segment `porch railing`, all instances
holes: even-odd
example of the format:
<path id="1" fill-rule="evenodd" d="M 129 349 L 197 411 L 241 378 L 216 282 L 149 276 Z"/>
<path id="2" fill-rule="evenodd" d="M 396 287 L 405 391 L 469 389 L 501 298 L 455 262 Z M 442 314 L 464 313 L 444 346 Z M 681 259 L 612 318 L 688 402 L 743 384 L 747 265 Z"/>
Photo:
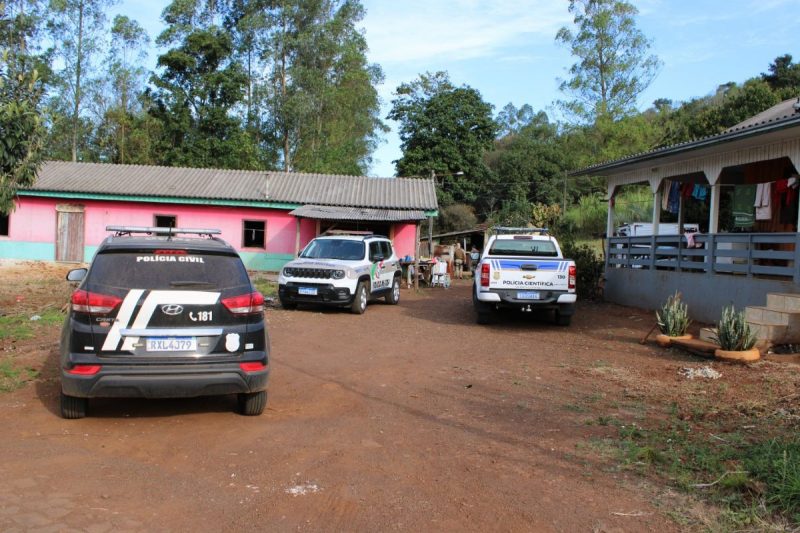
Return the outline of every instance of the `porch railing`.
<path id="1" fill-rule="evenodd" d="M 730 234 L 696 234 L 692 243 L 683 235 L 664 235 L 641 237 L 613 237 L 609 239 L 606 257 L 606 268 L 629 268 L 700 272 L 710 274 L 754 276 L 785 280 L 800 283 L 800 233 L 734 233 Z"/>

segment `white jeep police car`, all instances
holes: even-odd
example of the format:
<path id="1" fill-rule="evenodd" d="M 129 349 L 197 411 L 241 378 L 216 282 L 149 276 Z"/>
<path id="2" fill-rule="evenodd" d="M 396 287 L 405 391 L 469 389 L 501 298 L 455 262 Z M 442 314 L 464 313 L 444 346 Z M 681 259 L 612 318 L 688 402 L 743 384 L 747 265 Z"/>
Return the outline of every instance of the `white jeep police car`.
<path id="1" fill-rule="evenodd" d="M 279 299 L 285 309 L 295 309 L 298 304 L 309 303 L 344 307 L 348 306 L 353 313 L 363 314 L 370 298 L 384 297 L 388 304 L 398 304 L 400 296 L 401 267 L 390 240 L 383 236 L 371 235 L 341 235 L 321 236 L 311 241 L 304 249 L 298 258 L 286 264 L 279 274 Z"/>

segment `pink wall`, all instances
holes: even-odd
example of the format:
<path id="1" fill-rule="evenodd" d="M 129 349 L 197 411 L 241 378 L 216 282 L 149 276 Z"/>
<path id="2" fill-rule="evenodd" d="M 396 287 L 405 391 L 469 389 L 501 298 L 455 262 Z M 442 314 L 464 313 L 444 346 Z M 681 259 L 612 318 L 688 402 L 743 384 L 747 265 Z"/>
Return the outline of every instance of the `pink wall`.
<path id="1" fill-rule="evenodd" d="M 416 223 L 399 223 L 394 226 L 395 229 L 393 242 L 396 254 L 401 258 L 407 255 L 414 257 L 416 254 L 415 250 L 416 230 Z"/>
<path id="2" fill-rule="evenodd" d="M 72 204 L 85 206 L 85 246 L 97 246 L 108 236 L 107 225 L 154 226 L 154 214 L 177 216 L 177 227 L 213 228 L 222 230 L 221 237 L 238 249 L 248 251 L 258 251 L 263 249 L 242 247 L 242 219 L 266 221 L 267 234 L 266 251 L 270 253 L 295 254 L 295 218 L 283 210 L 241 207 L 224 207 L 200 205 L 120 202 L 21 197 L 17 208 L 10 217 L 10 240 L 33 242 L 54 242 L 56 221 L 55 208 L 57 204 Z"/>
<path id="3" fill-rule="evenodd" d="M 178 227 L 215 228 L 222 231 L 221 237 L 239 250 L 257 252 L 264 249 L 242 247 L 242 219 L 266 221 L 267 233 L 266 252 L 273 254 L 295 254 L 296 219 L 286 210 L 240 207 L 229 207 L 202 205 L 76 200 L 24 196 L 19 198 L 17 208 L 10 216 L 9 241 L 44 243 L 54 243 L 56 232 L 56 218 L 55 209 L 57 204 L 72 204 L 85 206 L 85 246 L 97 246 L 108 236 L 107 225 L 153 226 L 155 214 L 176 216 Z M 394 245 L 398 257 L 415 256 L 415 223 L 399 223 L 394 226 Z M 300 219 L 300 249 L 316 236 L 317 221 L 309 219 Z"/>

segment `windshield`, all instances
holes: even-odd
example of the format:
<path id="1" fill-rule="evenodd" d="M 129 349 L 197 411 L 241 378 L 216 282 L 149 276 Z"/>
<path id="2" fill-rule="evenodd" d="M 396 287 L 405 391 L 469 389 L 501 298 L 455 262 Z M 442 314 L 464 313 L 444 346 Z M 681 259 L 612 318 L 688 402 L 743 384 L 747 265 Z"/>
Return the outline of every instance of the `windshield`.
<path id="1" fill-rule="evenodd" d="M 299 256 L 303 258 L 325 259 L 348 260 L 360 260 L 364 258 L 365 254 L 365 246 L 363 241 L 331 239 L 319 239 L 311 242 Z"/>
<path id="2" fill-rule="evenodd" d="M 550 241 L 525 239 L 501 240 L 499 239 L 494 241 L 489 253 L 489 255 L 511 256 L 532 256 L 557 257 L 558 253 L 554 243 Z"/>

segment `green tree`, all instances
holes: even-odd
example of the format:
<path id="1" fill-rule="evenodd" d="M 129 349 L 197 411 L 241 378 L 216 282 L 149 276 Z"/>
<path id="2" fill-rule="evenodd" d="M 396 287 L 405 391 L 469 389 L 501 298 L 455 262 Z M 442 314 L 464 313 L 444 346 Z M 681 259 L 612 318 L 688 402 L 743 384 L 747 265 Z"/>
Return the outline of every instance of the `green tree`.
<path id="1" fill-rule="evenodd" d="M 87 93 L 91 93 L 96 77 L 94 62 L 98 53 L 102 47 L 106 20 L 104 13 L 113 4 L 115 0 L 49 0 L 47 25 L 50 38 L 53 44 L 54 56 L 61 67 L 56 73 L 56 93 L 51 101 L 56 119 L 67 123 L 55 126 L 55 130 L 59 135 L 64 134 L 70 143 L 69 149 L 72 162 L 78 160 L 79 148 L 91 134 L 91 122 L 85 115 Z M 51 153 L 59 150 L 51 148 Z"/>
<path id="2" fill-rule="evenodd" d="M 557 125 L 550 122 L 546 113 L 540 111 L 526 119 L 527 123 L 516 132 L 508 134 L 496 141 L 494 150 L 485 158 L 492 173 L 490 180 L 485 183 L 479 195 L 479 208 L 483 214 L 488 214 L 500 210 L 506 222 L 517 219 L 530 221 L 533 204 L 549 205 L 561 202 L 563 195 L 563 186 L 568 162 L 564 148 L 560 142 Z"/>
<path id="3" fill-rule="evenodd" d="M 145 48 L 149 42 L 149 38 L 143 28 L 134 20 L 122 15 L 117 15 L 112 22 L 111 33 L 111 44 L 106 62 L 108 72 L 105 81 L 102 115 L 102 124 L 107 136 L 106 144 L 109 150 L 106 158 L 119 164 L 129 162 L 130 131 L 135 121 L 135 115 L 142 113 L 141 106 L 137 105 L 144 86 L 146 71 L 140 64 L 146 56 Z"/>
<path id="4" fill-rule="evenodd" d="M 365 173 L 384 126 L 379 117 L 380 103 L 376 87 L 383 79 L 381 68 L 366 61 L 366 39 L 357 26 L 365 14 L 360 0 L 299 0 L 243 2 L 239 0 L 234 10 L 237 50 L 247 67 L 247 123 L 260 142 L 272 143 L 278 164 L 285 169 L 350 174 Z"/>
<path id="5" fill-rule="evenodd" d="M 217 24 L 223 18 L 218 5 L 212 0 L 207 3 L 189 0 L 175 0 L 164 10 L 163 17 L 168 26 L 156 41 L 160 44 L 174 46 L 158 57 L 158 66 L 163 70 L 150 78 L 155 89 L 146 95 L 150 101 L 149 112 L 160 124 L 161 135 L 155 148 L 160 163 L 170 165 L 233 168 L 257 168 L 261 166 L 254 142 L 246 135 L 236 111 L 242 100 L 246 79 L 241 63 L 234 61 L 233 39 L 230 32 Z"/>
<path id="6" fill-rule="evenodd" d="M 634 112 L 639 95 L 647 88 L 654 78 L 660 66 L 660 62 L 655 55 L 648 55 L 651 43 L 636 26 L 634 18 L 638 11 L 634 6 L 623 0 L 570 0 L 569 11 L 574 17 L 575 30 L 563 26 L 557 33 L 556 41 L 568 47 L 577 60 L 569 69 L 569 79 L 561 81 L 560 90 L 573 98 L 561 103 L 564 109 L 586 122 L 593 123 L 600 117 L 609 117 L 614 120 Z"/>
<path id="7" fill-rule="evenodd" d="M 38 72 L 35 67 L 37 61 L 27 53 L 26 42 L 32 31 L 24 14 L 7 12 L 5 4 L 0 2 L 0 52 L 2 59 L 0 66 L 0 213 L 8 214 L 13 210 L 17 189 L 33 183 L 42 158 L 43 128 L 38 108 L 42 87 Z"/>
<path id="8" fill-rule="evenodd" d="M 403 154 L 395 163 L 398 176 L 442 176 L 438 193 L 440 204 L 462 203 L 475 204 L 482 184 L 490 178 L 490 172 L 484 161 L 484 154 L 492 148 L 497 126 L 492 116 L 492 106 L 484 101 L 478 91 L 467 86 L 454 87 L 445 72 L 423 74 L 416 81 L 399 85 L 388 118 L 400 122 L 399 132 Z"/>
<path id="9" fill-rule="evenodd" d="M 765 73 L 761 74 L 761 78 L 775 91 L 779 93 L 781 99 L 786 99 L 800 95 L 800 64 L 793 63 L 793 58 L 791 54 L 786 54 L 776 58 L 768 67 L 769 73 Z"/>

